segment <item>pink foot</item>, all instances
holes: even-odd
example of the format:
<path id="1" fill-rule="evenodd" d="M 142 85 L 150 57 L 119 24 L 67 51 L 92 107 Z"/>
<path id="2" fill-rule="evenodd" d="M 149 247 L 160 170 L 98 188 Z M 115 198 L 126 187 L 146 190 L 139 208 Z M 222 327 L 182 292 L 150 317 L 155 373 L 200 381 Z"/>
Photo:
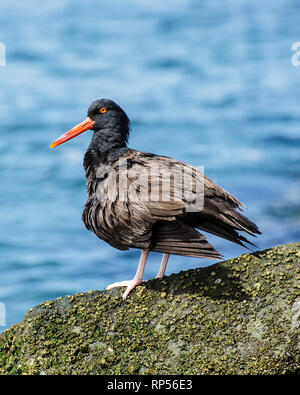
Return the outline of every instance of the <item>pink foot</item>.
<path id="1" fill-rule="evenodd" d="M 106 290 L 109 290 L 116 287 L 127 287 L 126 291 L 124 292 L 122 296 L 123 300 L 125 300 L 131 291 L 137 286 L 143 283 L 142 279 L 141 281 L 140 281 L 133 279 L 132 280 L 122 281 L 123 282 L 118 282 L 111 284 L 106 287 Z"/>

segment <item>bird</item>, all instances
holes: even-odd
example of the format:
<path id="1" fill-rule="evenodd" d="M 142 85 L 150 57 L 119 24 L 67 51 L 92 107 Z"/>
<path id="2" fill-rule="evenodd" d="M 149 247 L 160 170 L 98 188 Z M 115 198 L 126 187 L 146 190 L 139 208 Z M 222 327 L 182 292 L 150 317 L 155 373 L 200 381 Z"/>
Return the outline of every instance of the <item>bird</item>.
<path id="1" fill-rule="evenodd" d="M 107 286 L 107 290 L 117 287 L 126 287 L 122 297 L 124 301 L 133 289 L 142 283 L 145 265 L 150 251 L 163 253 L 160 267 L 156 277 L 160 279 L 164 277 L 170 254 L 208 259 L 222 259 L 221 255 L 200 231 L 215 235 L 247 248 L 248 244 L 255 245 L 239 232 L 244 232 L 254 237 L 261 233 L 256 224 L 242 214 L 244 206 L 238 199 L 204 175 L 203 171 L 195 166 L 164 156 L 132 149 L 128 145 L 128 140 L 131 129 L 129 118 L 123 109 L 113 101 L 108 99 L 100 99 L 92 102 L 88 109 L 86 119 L 55 140 L 49 147 L 53 148 L 71 139 L 88 130 L 93 130 L 93 136 L 84 157 L 83 165 L 85 170 L 87 198 L 82 217 L 85 227 L 113 247 L 120 250 L 139 249 L 141 253 L 135 276 L 130 280 L 113 283 Z"/>

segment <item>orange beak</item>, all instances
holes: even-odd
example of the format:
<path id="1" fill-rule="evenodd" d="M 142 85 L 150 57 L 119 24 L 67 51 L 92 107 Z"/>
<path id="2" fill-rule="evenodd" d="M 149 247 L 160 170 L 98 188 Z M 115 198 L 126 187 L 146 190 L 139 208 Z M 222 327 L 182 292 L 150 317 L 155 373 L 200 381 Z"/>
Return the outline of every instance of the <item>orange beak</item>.
<path id="1" fill-rule="evenodd" d="M 73 128 L 68 131 L 53 142 L 50 146 L 50 148 L 53 148 L 77 136 L 87 130 L 91 129 L 95 123 L 95 121 L 91 120 L 88 116 L 85 120 Z"/>

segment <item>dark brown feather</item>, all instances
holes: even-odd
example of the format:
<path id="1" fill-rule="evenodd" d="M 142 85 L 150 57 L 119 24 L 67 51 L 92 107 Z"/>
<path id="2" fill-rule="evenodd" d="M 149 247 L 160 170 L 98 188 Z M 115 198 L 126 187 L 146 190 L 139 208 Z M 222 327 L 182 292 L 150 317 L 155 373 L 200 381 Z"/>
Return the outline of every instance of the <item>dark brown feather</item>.
<path id="1" fill-rule="evenodd" d="M 206 177 L 196 168 L 187 164 L 167 157 L 154 155 L 125 148 L 118 152 L 104 156 L 95 152 L 87 152 L 84 163 L 86 172 L 88 199 L 83 215 L 83 220 L 87 228 L 113 246 L 120 249 L 139 248 L 167 253 L 218 259 L 220 255 L 195 228 L 201 229 L 241 245 L 245 242 L 250 243 L 246 238 L 237 232 L 243 231 L 253 236 L 260 233 L 256 225 L 241 213 L 243 205 L 239 200 Z M 194 181 L 203 186 L 204 200 L 203 207 L 197 211 L 190 212 L 191 202 L 182 196 L 182 185 L 175 180 L 182 178 L 185 171 L 190 171 Z M 161 189 L 162 183 L 169 179 L 172 172 L 169 200 L 165 200 Z M 119 185 L 125 180 L 128 184 L 128 193 L 125 199 L 121 199 Z M 198 195 L 192 184 L 187 192 L 192 196 Z M 129 177 L 127 173 L 129 170 L 137 176 Z"/>
<path id="2" fill-rule="evenodd" d="M 217 259 L 221 258 L 220 254 L 216 251 L 212 245 L 208 243 L 205 237 L 191 227 L 183 223 L 179 220 L 174 221 L 160 221 L 155 224 L 152 230 L 152 241 L 151 250 L 163 253 L 165 253 L 213 259 Z"/>

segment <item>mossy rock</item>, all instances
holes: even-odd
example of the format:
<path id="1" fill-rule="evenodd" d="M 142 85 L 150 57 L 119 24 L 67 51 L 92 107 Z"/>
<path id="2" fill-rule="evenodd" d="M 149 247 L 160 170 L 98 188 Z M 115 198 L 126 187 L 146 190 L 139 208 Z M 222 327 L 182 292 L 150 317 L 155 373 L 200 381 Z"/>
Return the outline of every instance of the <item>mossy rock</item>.
<path id="1" fill-rule="evenodd" d="M 248 254 L 207 267 L 174 274 L 161 280 L 152 280 L 135 289 L 125 302 L 121 299 L 122 288 L 106 291 L 92 291 L 49 301 L 29 310 L 22 322 L 11 327 L 0 335 L 0 373 L 7 374 L 300 374 L 300 243 L 279 246 L 255 254 Z"/>

